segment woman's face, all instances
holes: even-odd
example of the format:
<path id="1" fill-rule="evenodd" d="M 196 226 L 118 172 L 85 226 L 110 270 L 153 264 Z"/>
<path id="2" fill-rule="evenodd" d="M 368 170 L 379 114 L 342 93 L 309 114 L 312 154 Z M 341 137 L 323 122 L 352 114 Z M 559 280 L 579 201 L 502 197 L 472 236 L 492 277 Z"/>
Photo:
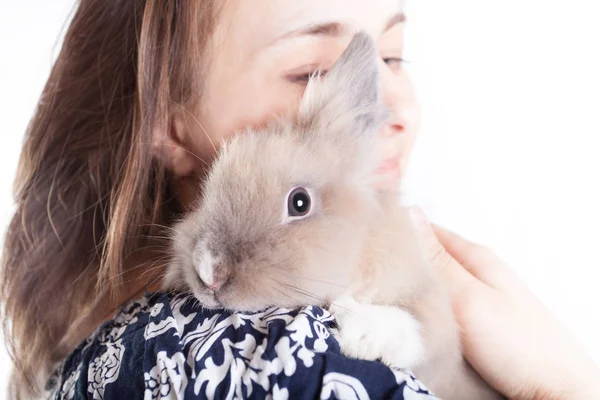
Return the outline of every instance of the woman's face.
<path id="1" fill-rule="evenodd" d="M 326 0 L 304 0 L 300 1 L 278 0 L 257 0 L 247 1 L 233 0 L 227 2 L 208 48 L 208 64 L 202 75 L 204 85 L 198 109 L 180 115 L 182 123 L 177 124 L 179 145 L 195 155 L 182 162 L 190 167 L 175 168 L 181 176 L 202 170 L 204 164 L 198 158 L 210 162 L 220 141 L 245 127 L 259 127 L 278 115 L 288 115 L 296 111 L 309 75 L 320 68 L 325 71 L 334 64 L 357 31 L 367 31 L 377 39 L 381 58 L 381 87 L 383 99 L 393 115 L 378 136 L 378 148 L 381 162 L 377 178 L 381 186 L 395 189 L 405 169 L 419 125 L 420 112 L 411 83 L 401 64 L 403 48 L 404 17 L 401 0 Z"/>

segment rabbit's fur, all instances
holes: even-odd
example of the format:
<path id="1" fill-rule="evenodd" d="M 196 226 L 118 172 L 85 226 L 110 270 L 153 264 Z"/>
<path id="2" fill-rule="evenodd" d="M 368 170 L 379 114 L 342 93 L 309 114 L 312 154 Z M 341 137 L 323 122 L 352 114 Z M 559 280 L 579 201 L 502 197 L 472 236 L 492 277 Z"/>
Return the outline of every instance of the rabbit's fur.
<path id="1" fill-rule="evenodd" d="M 398 205 L 396 194 L 375 189 L 371 181 L 376 167 L 375 136 L 387 119 L 387 111 L 380 99 L 378 54 L 374 41 L 367 34 L 358 33 L 340 59 L 324 78 L 316 77 L 308 85 L 295 121 L 279 120 L 263 129 L 244 132 L 224 145 L 203 185 L 198 207 L 176 226 L 173 242 L 173 259 L 164 282 L 167 288 L 185 287 L 206 307 L 242 311 L 252 311 L 274 306 L 329 305 L 339 324 L 338 340 L 346 355 L 367 359 L 378 359 L 400 368 L 411 368 L 426 385 L 443 398 L 478 399 L 499 398 L 462 359 L 458 327 L 453 316 L 449 299 L 420 247 L 405 210 Z M 289 193 L 300 186 L 310 195 L 311 209 L 309 216 L 295 219 L 289 217 Z"/>

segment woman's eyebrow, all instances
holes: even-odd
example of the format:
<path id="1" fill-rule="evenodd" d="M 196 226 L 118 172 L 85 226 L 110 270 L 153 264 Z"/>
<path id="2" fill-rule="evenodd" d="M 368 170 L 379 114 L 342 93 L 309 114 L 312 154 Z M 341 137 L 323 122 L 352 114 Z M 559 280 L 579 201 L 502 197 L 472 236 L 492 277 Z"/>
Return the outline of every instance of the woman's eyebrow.
<path id="1" fill-rule="evenodd" d="M 398 24 L 404 23 L 406 20 L 406 15 L 402 12 L 391 17 L 385 26 L 383 32 L 387 31 L 393 27 Z"/>
<path id="2" fill-rule="evenodd" d="M 326 23 L 311 24 L 305 25 L 299 28 L 291 30 L 273 40 L 274 43 L 287 39 L 303 36 L 325 36 L 336 37 L 344 35 L 348 29 L 342 22 L 324 22 Z"/>
<path id="3" fill-rule="evenodd" d="M 337 37 L 345 35 L 348 31 L 348 26 L 340 22 L 331 21 L 333 22 L 328 22 L 305 25 L 299 28 L 291 30 L 278 37 L 271 42 L 271 45 L 283 40 L 303 36 L 320 36 Z M 405 14 L 402 12 L 391 17 L 385 25 L 384 32 L 390 29 L 399 23 L 403 23 L 407 20 Z"/>

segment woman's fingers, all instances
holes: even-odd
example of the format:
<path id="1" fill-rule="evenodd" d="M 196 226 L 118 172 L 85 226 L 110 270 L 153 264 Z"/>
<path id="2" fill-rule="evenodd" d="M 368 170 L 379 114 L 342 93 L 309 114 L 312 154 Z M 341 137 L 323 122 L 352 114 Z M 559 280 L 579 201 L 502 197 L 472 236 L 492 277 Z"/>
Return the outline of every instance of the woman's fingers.
<path id="1" fill-rule="evenodd" d="M 417 207 L 412 207 L 410 210 L 411 217 L 419 233 L 421 241 L 428 253 L 429 258 L 440 274 L 450 292 L 453 296 L 466 290 L 473 285 L 480 284 L 477 279 L 464 268 L 460 264 L 445 248 L 438 239 L 431 225 L 421 210 Z"/>
<path id="2" fill-rule="evenodd" d="M 524 285 L 515 273 L 511 270 L 499 259 L 495 253 L 483 246 L 468 241 L 455 233 L 441 227 L 434 225 L 433 230 L 440 243 L 453 258 L 476 278 L 492 287 L 503 290 L 509 291 L 517 289 L 521 290 L 525 288 Z"/>

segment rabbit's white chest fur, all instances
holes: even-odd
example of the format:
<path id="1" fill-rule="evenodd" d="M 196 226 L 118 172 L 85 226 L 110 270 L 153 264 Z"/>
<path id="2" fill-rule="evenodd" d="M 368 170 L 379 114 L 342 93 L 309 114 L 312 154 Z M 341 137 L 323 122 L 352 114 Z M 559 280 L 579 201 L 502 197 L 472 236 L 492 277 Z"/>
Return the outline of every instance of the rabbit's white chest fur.
<path id="1" fill-rule="evenodd" d="M 336 318 L 339 327 L 336 337 L 344 354 L 351 357 L 368 360 L 376 360 L 380 359 L 385 363 L 392 366 L 405 369 L 411 369 L 422 361 L 425 351 L 420 332 L 421 327 L 418 321 L 408 312 L 397 307 L 359 303 L 350 296 L 343 296 L 333 302 L 329 310 Z"/>

